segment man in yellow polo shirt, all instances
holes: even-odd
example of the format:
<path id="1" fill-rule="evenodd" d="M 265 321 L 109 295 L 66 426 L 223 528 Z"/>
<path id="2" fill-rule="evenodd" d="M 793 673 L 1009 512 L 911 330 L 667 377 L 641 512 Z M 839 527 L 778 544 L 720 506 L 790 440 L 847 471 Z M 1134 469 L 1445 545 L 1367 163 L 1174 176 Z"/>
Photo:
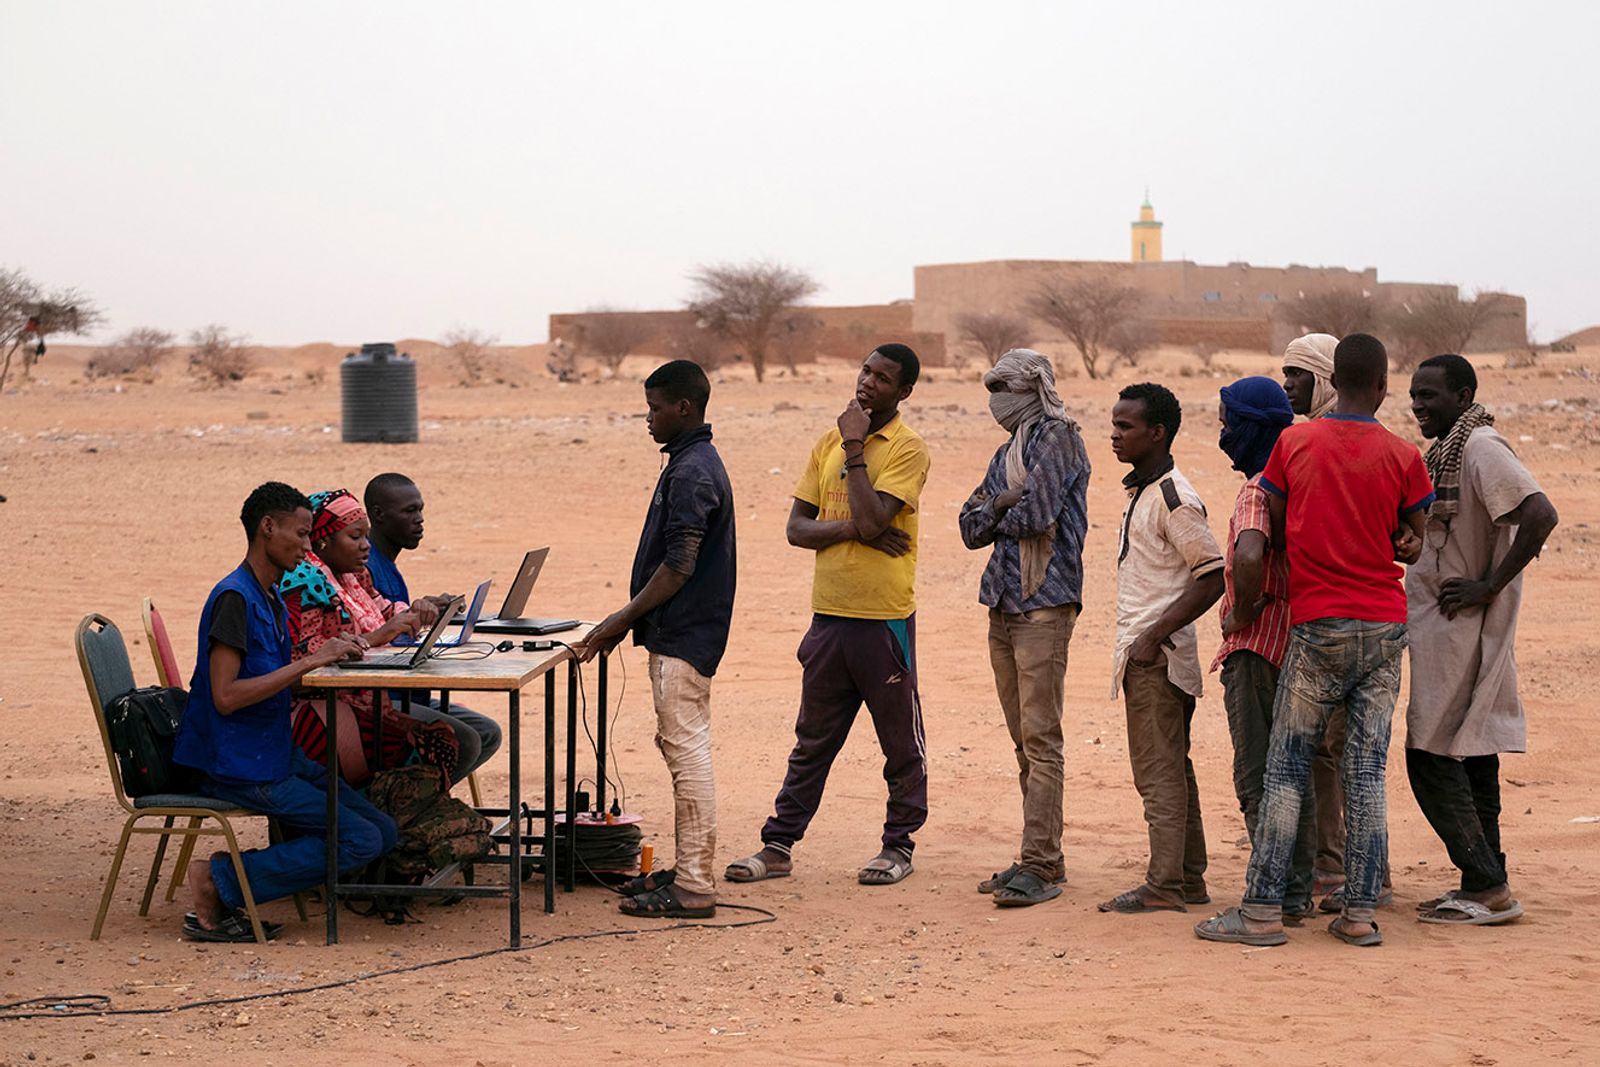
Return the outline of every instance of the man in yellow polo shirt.
<path id="1" fill-rule="evenodd" d="M 885 758 L 884 775 L 890 791 L 880 853 L 863 867 L 857 879 L 867 885 L 895 884 L 912 872 L 912 836 L 927 818 L 926 754 L 915 667 L 914 588 L 919 500 L 929 467 L 928 447 L 899 417 L 898 405 L 910 396 L 919 372 L 919 359 L 908 345 L 884 344 L 869 354 L 858 375 L 854 399 L 817 443 L 796 489 L 786 534 L 791 545 L 816 551 L 813 591 L 814 619 L 797 652 L 803 668 L 802 700 L 785 780 L 761 834 L 762 850 L 727 867 L 726 880 L 747 883 L 791 874 L 791 847 L 802 838 L 820 803 L 830 768 L 865 701 Z"/>

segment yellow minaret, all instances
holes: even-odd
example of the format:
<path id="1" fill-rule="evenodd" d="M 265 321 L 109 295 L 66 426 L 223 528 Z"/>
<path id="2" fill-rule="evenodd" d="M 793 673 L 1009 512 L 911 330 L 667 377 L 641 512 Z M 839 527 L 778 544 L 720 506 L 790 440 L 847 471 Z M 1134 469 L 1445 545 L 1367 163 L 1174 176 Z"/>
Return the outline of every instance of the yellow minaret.
<path id="1" fill-rule="evenodd" d="M 1133 262 L 1160 262 L 1162 257 L 1161 232 L 1163 223 L 1156 221 L 1147 188 L 1144 201 L 1140 209 L 1139 219 L 1131 224 L 1131 258 Z"/>

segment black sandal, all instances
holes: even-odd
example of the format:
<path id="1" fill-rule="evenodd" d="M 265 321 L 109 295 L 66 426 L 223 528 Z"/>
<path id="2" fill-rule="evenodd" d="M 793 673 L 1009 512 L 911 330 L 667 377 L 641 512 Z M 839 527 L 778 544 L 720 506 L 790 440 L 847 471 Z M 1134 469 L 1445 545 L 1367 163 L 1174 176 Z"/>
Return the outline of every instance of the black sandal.
<path id="1" fill-rule="evenodd" d="M 662 871 L 654 871 L 632 878 L 617 887 L 619 893 L 627 897 L 636 897 L 675 883 L 676 872 L 675 868 Z"/>
<path id="2" fill-rule="evenodd" d="M 1031 871 L 1022 870 L 1012 876 L 1007 883 L 996 890 L 993 896 L 994 902 L 997 906 L 1006 907 L 1030 906 L 1051 900 L 1061 895 L 1062 890 L 1059 885 L 1047 884 Z"/>
<path id="3" fill-rule="evenodd" d="M 216 943 L 254 943 L 256 938 L 248 916 L 237 910 L 214 927 L 205 927 L 200 923 L 197 915 L 190 913 L 186 915 L 182 930 L 183 939 L 190 941 Z M 263 932 L 269 941 L 274 939 L 283 931 L 283 924 L 262 922 Z"/>
<path id="4" fill-rule="evenodd" d="M 699 919 L 715 917 L 716 904 L 694 907 L 686 906 L 680 901 L 674 886 L 668 885 L 651 891 L 624 899 L 619 906 L 621 913 L 637 917 L 680 919 Z"/>

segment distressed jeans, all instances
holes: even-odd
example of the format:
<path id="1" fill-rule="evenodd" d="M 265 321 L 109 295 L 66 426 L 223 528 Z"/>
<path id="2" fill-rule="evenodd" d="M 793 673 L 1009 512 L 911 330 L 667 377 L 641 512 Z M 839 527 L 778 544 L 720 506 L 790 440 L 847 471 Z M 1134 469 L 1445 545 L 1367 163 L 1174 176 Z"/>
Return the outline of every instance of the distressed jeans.
<path id="1" fill-rule="evenodd" d="M 716 805 L 711 752 L 710 707 L 710 680 L 685 660 L 650 653 L 648 667 L 657 719 L 656 743 L 668 767 L 673 785 L 675 816 L 675 884 L 691 894 L 715 895 L 713 864 L 717 835 Z"/>
<path id="2" fill-rule="evenodd" d="M 1407 644 L 1405 624 L 1330 618 L 1294 625 L 1276 696 L 1260 819 L 1247 874 L 1243 913 L 1250 918 L 1267 921 L 1281 918 L 1310 767 L 1331 715 L 1341 707 L 1345 712 L 1346 734 L 1340 777 L 1345 797 L 1346 920 L 1371 923 L 1381 886 L 1387 849 L 1385 774 L 1393 713 L 1399 690 L 1402 654 Z"/>

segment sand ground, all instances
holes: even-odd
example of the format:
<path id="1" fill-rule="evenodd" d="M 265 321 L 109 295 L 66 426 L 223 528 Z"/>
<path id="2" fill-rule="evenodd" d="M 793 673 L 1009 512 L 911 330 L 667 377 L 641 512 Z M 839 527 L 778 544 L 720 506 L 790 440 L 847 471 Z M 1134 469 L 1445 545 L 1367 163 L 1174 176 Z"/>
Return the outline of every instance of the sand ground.
<path id="1" fill-rule="evenodd" d="M 1590 675 L 1600 643 L 1576 609 L 1598 598 L 1600 349 L 1588 348 L 1533 369 L 1507 371 L 1485 358 L 1481 394 L 1561 511 L 1563 522 L 1528 578 L 1519 647 L 1533 752 L 1505 759 L 1504 831 L 1526 919 L 1505 928 L 1453 930 L 1415 924 L 1412 903 L 1452 885 L 1452 870 L 1392 760 L 1390 802 L 1396 908 L 1380 913 L 1386 945 L 1354 951 L 1309 924 L 1276 950 L 1202 944 L 1189 931 L 1198 914 L 1116 918 L 1093 905 L 1140 880 L 1146 839 L 1127 761 L 1121 706 L 1107 698 L 1120 470 L 1106 443 L 1109 404 L 1119 383 L 1147 375 L 1175 386 L 1188 418 L 1176 451 L 1222 535 L 1237 480 L 1215 445 L 1216 378 L 1181 374 L 1178 352 L 1104 383 L 1070 378 L 1062 390 L 1085 429 L 1094 465 L 1085 603 L 1067 680 L 1067 890 L 1057 902 L 1001 912 L 973 887 L 1014 855 L 1020 824 L 1012 752 L 995 702 L 975 588 L 985 557 L 961 547 L 955 513 L 1001 438 L 971 377 L 935 369 L 905 407 L 932 450 L 918 571 L 920 665 L 931 769 L 931 819 L 919 838 L 916 874 L 896 888 L 860 888 L 853 872 L 876 851 L 884 791 L 871 726 L 858 724 L 790 880 L 724 890 L 723 900 L 771 908 L 778 921 L 752 929 L 652 932 L 593 887 L 563 898 L 553 918 L 528 897 L 523 927 L 529 940 L 596 930 L 630 932 L 227 1008 L 140 1017 L 0 1022 L 0 1063 L 171 1059 L 282 1065 L 317 1057 L 356 1063 L 497 1064 L 659 1058 L 944 1064 L 1023 1057 L 1070 1064 L 1237 1064 L 1269 1056 L 1302 1063 L 1600 1063 L 1600 824 L 1600 773 Z M 268 910 L 291 927 L 273 946 L 197 947 L 177 939 L 183 899 L 135 914 L 150 842 L 134 845 L 101 941 L 87 935 L 119 824 L 69 638 L 81 614 L 99 609 L 137 636 L 139 597 L 152 593 L 169 616 L 181 661 L 193 662 L 195 617 L 206 591 L 242 554 L 236 507 L 250 487 L 272 476 L 306 488 L 355 487 L 384 468 L 409 471 L 428 495 L 428 537 L 404 566 L 414 590 L 463 589 L 490 573 L 502 581 L 525 547 L 552 545 L 536 608 L 596 617 L 622 602 L 636 531 L 661 461 L 643 430 L 640 361 L 611 382 L 557 386 L 540 372 L 537 352 L 510 353 L 506 385 L 453 388 L 444 368 L 424 367 L 420 445 L 342 446 L 334 346 L 311 346 L 231 389 L 201 391 L 172 374 L 152 384 L 81 383 L 71 352 L 51 354 L 35 383 L 0 398 L 0 604 L 12 632 L 0 674 L 0 1000 L 100 992 L 127 1008 L 307 985 L 504 944 L 504 913 L 498 901 L 421 908 L 422 924 L 399 927 L 347 917 L 343 945 L 323 946 L 319 912 L 300 925 L 285 901 Z M 791 487 L 810 445 L 849 397 L 852 367 L 823 365 L 758 386 L 736 370 L 716 387 L 711 415 L 737 496 L 742 583 L 731 648 L 713 692 L 722 864 L 749 852 L 782 775 L 799 685 L 794 650 L 807 622 L 811 558 L 783 541 Z M 1218 906 L 1237 900 L 1246 858 L 1218 684 L 1211 678 L 1197 715 L 1194 747 Z M 670 786 L 656 751 L 642 654 L 626 653 L 628 684 L 614 712 L 619 771 L 660 857 L 671 857 Z M 1271 372 L 1267 358 L 1223 355 L 1229 373 Z M 1398 397 L 1380 413 L 1393 430 L 1416 437 Z M 140 680 L 154 680 L 144 643 L 130 649 Z M 527 788 L 537 788 L 536 730 L 529 730 Z M 1200 622 L 1202 656 L 1216 648 L 1217 621 Z M 503 755 L 484 775 L 491 790 L 505 783 Z M 477 702 L 504 720 L 500 700 Z"/>

